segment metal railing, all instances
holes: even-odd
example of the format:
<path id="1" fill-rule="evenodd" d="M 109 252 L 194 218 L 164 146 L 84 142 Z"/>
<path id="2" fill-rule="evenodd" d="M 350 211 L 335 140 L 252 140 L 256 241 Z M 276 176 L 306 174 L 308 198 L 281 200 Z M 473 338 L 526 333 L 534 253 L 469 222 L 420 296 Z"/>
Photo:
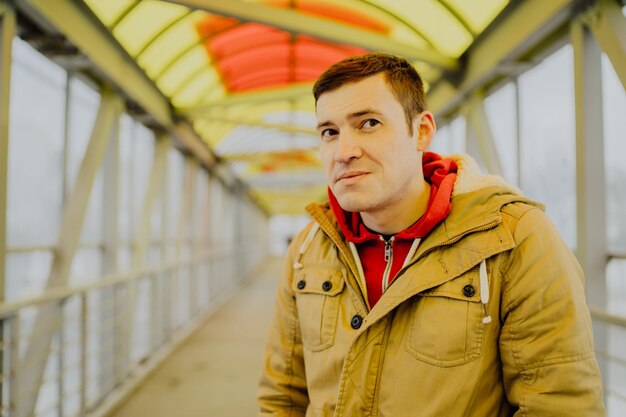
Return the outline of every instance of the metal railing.
<path id="1" fill-rule="evenodd" d="M 81 285 L 50 289 L 41 295 L 0 305 L 0 320 L 3 338 L 0 348 L 4 362 L 0 379 L 2 392 L 1 417 L 14 416 L 22 401 L 35 402 L 33 417 L 60 416 L 103 416 L 117 404 L 210 314 L 230 297 L 265 256 L 264 245 L 252 240 L 232 242 L 229 246 L 197 253 L 183 260 L 168 261 L 156 266 L 105 276 L 96 281 Z M 20 361 L 29 345 L 37 342 L 43 334 L 53 342 L 29 363 Z M 57 309 L 59 319 L 40 329 L 32 329 L 35 316 L 46 309 Z M 26 387 L 20 379 L 30 368 L 44 365 L 46 370 L 39 382 Z"/>

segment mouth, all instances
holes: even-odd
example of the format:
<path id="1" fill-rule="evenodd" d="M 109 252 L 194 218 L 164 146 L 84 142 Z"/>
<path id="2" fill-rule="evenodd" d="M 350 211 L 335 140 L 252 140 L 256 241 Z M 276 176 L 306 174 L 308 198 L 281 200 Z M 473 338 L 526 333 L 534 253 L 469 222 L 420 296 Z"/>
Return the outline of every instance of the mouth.
<path id="1" fill-rule="evenodd" d="M 357 179 L 364 176 L 368 174 L 367 172 L 359 171 L 351 171 L 340 174 L 338 177 L 337 175 L 335 182 L 337 183 L 341 181 L 345 181 L 350 180 Z"/>

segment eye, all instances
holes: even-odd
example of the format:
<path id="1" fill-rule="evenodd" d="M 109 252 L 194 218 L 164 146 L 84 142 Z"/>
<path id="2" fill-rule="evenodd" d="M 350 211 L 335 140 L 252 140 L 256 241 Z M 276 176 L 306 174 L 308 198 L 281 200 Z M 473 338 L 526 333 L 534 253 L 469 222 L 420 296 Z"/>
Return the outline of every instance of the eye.
<path id="1" fill-rule="evenodd" d="M 372 128 L 380 124 L 380 123 L 378 120 L 374 119 L 366 119 L 362 124 L 362 128 L 368 129 L 366 128 Z"/>
<path id="2" fill-rule="evenodd" d="M 321 133 L 321 137 L 323 140 L 327 140 L 338 134 L 338 132 L 334 129 L 324 129 Z"/>

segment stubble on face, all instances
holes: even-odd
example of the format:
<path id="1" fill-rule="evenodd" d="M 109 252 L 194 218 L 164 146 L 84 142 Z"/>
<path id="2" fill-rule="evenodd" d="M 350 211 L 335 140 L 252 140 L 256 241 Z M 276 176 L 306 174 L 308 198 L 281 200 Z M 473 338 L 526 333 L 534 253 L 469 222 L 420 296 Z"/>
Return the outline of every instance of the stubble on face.
<path id="1" fill-rule="evenodd" d="M 416 150 L 416 137 L 409 134 L 403 109 L 381 74 L 343 86 L 336 90 L 323 94 L 318 101 L 318 119 L 324 127 L 327 120 L 332 130 L 338 133 L 337 137 L 329 141 L 322 140 L 321 155 L 326 171 L 330 188 L 344 210 L 373 214 L 395 205 L 404 198 L 404 192 L 412 192 L 417 175 L 417 166 L 421 167 L 421 153 Z M 362 122 L 373 119 L 380 123 L 372 129 L 362 127 Z M 365 174 L 344 179 L 340 176 L 360 172 Z M 351 117 L 359 114 L 363 117 Z"/>

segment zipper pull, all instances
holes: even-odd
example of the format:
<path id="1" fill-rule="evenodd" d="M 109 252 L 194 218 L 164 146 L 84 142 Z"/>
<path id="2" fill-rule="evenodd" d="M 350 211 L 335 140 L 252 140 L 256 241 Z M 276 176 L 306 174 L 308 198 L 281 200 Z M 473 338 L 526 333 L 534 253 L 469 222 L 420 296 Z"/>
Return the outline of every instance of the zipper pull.
<path id="1" fill-rule="evenodd" d="M 382 239 L 385 244 L 385 248 L 384 261 L 388 263 L 391 257 L 392 245 L 392 244 L 394 237 L 392 236 L 389 240 L 385 240 L 381 235 L 381 241 Z"/>

